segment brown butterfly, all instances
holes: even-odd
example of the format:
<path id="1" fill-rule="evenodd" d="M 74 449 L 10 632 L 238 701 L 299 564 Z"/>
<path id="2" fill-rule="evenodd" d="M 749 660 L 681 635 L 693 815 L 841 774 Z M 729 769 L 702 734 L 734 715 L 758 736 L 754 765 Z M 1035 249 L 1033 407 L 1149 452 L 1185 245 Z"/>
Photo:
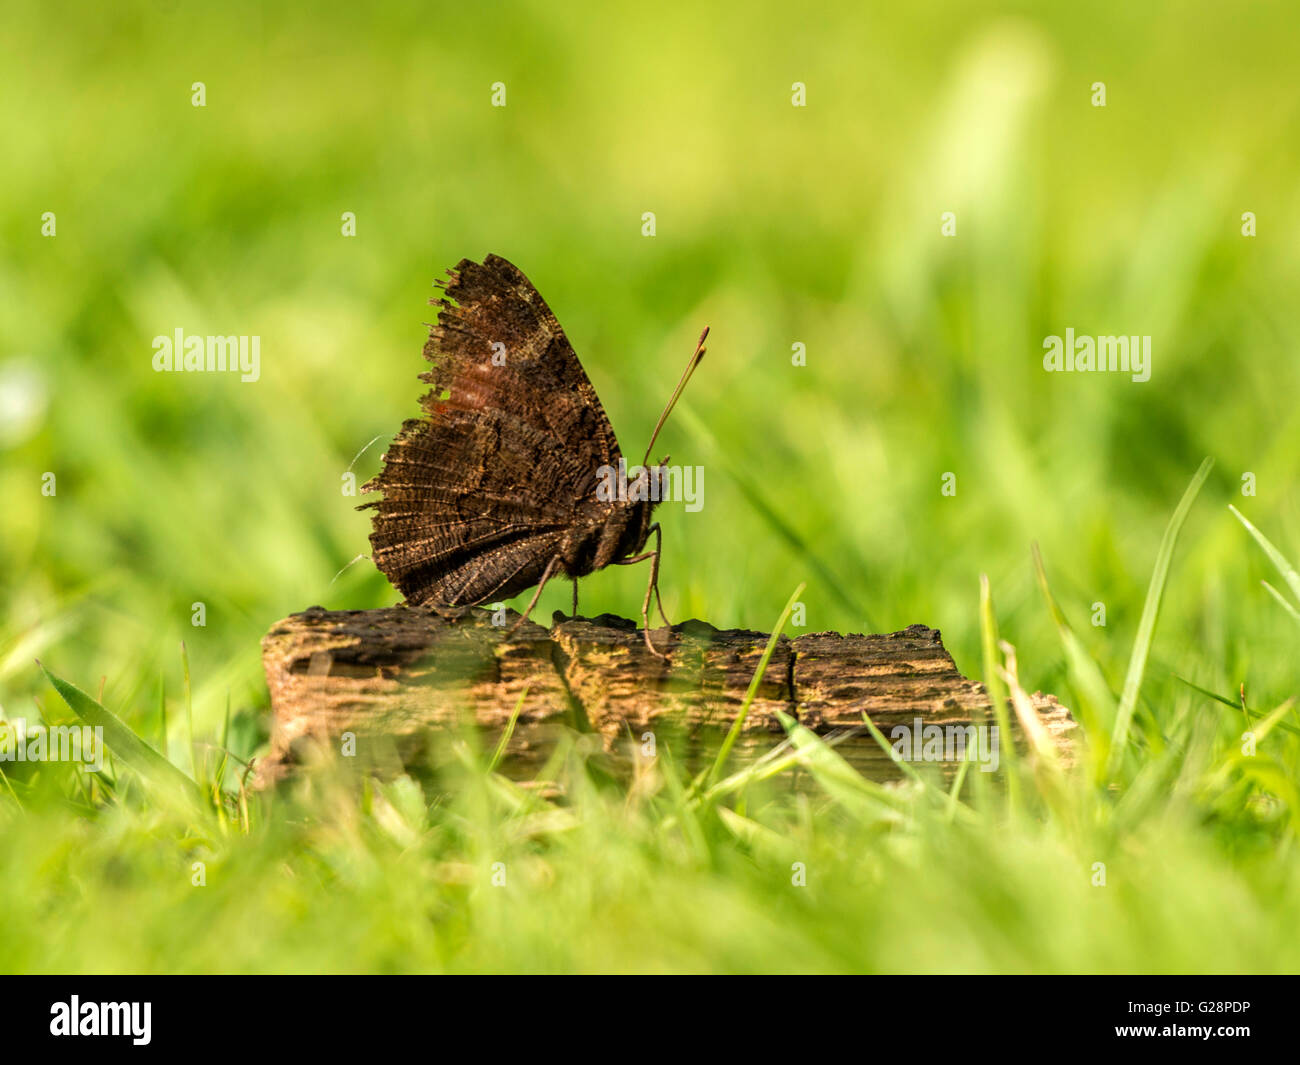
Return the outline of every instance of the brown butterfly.
<path id="1" fill-rule="evenodd" d="M 705 353 L 706 329 L 653 433 L 640 472 L 615 499 L 598 491 L 604 470 L 619 469 L 622 457 L 615 433 L 587 376 L 555 316 L 527 277 L 506 259 L 490 254 L 481 265 L 465 258 L 439 284 L 446 296 L 430 301 L 440 309 L 423 352 L 434 368 L 419 377 L 433 386 L 420 402 L 426 417 L 406 421 L 384 457 L 384 469 L 361 490 L 382 492 L 384 497 L 357 509 L 375 508 L 371 540 L 374 562 L 411 603 L 453 607 L 507 599 L 536 584 L 537 589 L 516 626 L 528 616 L 549 579 L 561 572 L 574 580 L 574 615 L 577 611 L 577 579 L 607 565 L 652 562 L 642 613 L 646 646 L 661 658 L 649 637 L 649 606 L 652 590 L 667 626 L 657 587 L 662 534 L 651 514 L 660 493 L 650 490 L 653 478 L 663 478 L 664 464 L 648 466 L 650 451 L 668 415 Z M 651 534 L 656 537 L 653 551 L 644 551 Z"/>

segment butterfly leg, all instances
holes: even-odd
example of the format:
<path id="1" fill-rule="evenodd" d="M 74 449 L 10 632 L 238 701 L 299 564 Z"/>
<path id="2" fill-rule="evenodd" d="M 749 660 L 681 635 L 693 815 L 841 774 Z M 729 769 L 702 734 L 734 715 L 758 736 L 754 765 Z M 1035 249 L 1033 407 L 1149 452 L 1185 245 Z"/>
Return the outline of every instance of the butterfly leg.
<path id="1" fill-rule="evenodd" d="M 661 532 L 656 524 L 657 544 L 652 584 L 659 613 L 666 627 L 671 631 L 672 623 L 667 617 L 662 604 L 662 600 L 658 586 L 659 552 L 661 545 Z"/>
<path id="2" fill-rule="evenodd" d="M 650 530 L 656 535 L 656 545 L 651 558 L 651 570 L 643 605 L 642 612 L 646 645 L 652 653 L 667 661 L 668 655 L 657 651 L 650 640 L 649 627 L 649 612 L 651 593 L 654 593 L 660 614 L 668 630 L 667 638 L 670 647 L 672 638 L 671 625 L 664 613 L 658 587 L 658 579 L 662 546 L 662 533 L 658 523 L 654 523 Z"/>
<path id="3" fill-rule="evenodd" d="M 659 614 L 666 627 L 671 630 L 673 624 L 667 617 L 662 604 L 662 600 L 658 586 L 658 580 L 662 542 L 661 527 L 656 523 L 651 526 L 650 530 L 656 534 L 656 547 L 653 553 L 652 573 L 650 584 L 653 589 Z"/>
<path id="4" fill-rule="evenodd" d="M 670 632 L 669 637 L 671 642 L 671 625 L 664 612 L 657 584 L 662 544 L 662 535 L 660 526 L 656 521 L 647 532 L 653 532 L 656 537 L 656 546 L 653 550 L 630 558 L 619 560 L 616 564 L 627 565 L 651 559 L 651 570 L 642 610 L 645 643 L 650 652 L 661 659 L 668 660 L 668 655 L 657 650 L 650 639 L 649 630 L 649 608 L 652 592 L 658 604 L 659 612 Z"/>
<path id="5" fill-rule="evenodd" d="M 512 636 L 528 616 L 536 604 L 546 584 L 557 566 L 561 560 L 559 556 L 555 556 L 548 563 L 543 573 L 537 588 L 524 611 L 519 618 L 506 633 L 506 637 Z"/>
<path id="6" fill-rule="evenodd" d="M 578 583 L 576 578 L 572 578 L 573 601 L 571 618 L 576 621 L 578 613 Z"/>

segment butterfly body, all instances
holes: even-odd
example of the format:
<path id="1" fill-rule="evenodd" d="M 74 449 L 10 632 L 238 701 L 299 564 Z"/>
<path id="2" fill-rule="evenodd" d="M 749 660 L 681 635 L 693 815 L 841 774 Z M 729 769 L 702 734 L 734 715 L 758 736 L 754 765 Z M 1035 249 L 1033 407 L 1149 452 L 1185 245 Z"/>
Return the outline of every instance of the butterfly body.
<path id="1" fill-rule="evenodd" d="M 652 511 L 658 500 L 635 498 L 636 492 L 628 491 L 629 498 L 597 503 L 579 514 L 577 521 L 566 536 L 561 553 L 562 567 L 567 576 L 577 578 L 630 558 L 642 551 L 647 543 L 652 523 Z"/>

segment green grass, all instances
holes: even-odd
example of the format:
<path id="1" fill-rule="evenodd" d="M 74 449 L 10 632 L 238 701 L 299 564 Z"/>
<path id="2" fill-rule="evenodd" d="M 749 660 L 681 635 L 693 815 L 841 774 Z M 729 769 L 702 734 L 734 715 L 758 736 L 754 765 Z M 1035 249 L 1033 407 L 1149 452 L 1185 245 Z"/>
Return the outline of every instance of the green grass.
<path id="1" fill-rule="evenodd" d="M 951 1 L 904 12 L 844 3 L 795 19 L 787 5 L 660 5 L 598 15 L 535 2 L 441 11 L 397 3 L 267 15 L 260 5 L 7 5 L 0 92 L 0 492 L 0 706 L 7 717 L 63 723 L 101 714 L 114 754 L 102 778 L 55 766 L 0 769 L 0 967 L 16 971 L 541 970 L 1296 970 L 1299 693 L 1300 412 L 1293 280 L 1300 275 L 1300 108 L 1285 86 L 1300 33 L 1290 7 L 989 5 Z M 664 506 L 663 598 L 670 617 L 769 631 L 799 581 L 807 631 L 938 626 L 963 671 L 991 683 L 1001 720 L 1014 721 L 1018 689 L 1055 692 L 1074 712 L 1087 742 L 1068 769 L 1022 751 L 996 783 L 972 769 L 952 793 L 924 774 L 893 790 L 862 781 L 804 732 L 764 767 L 687 780 L 666 751 L 633 782 L 613 783 L 577 738 L 551 766 L 562 800 L 505 781 L 487 740 L 450 738 L 431 794 L 406 779 L 366 788 L 327 770 L 271 803 L 240 786 L 270 724 L 257 642 L 277 618 L 310 605 L 363 608 L 397 600 L 363 553 L 369 521 L 340 486 L 375 472 L 384 439 L 415 411 L 430 283 L 448 264 L 494 251 L 528 271 L 565 325 L 628 451 L 637 456 L 700 328 L 711 326 L 709 351 L 658 446 L 706 472 L 704 510 Z M 177 328 L 262 337 L 258 383 L 151 372 L 151 337 Z M 1043 373 L 1041 340 L 1065 330 L 1153 335 L 1152 381 Z M 636 614 L 645 574 L 614 567 L 583 582 L 582 611 Z M 545 592 L 536 616 L 567 608 L 567 586 Z M 791 82 L 807 82 L 809 107 L 790 107 Z M 492 82 L 508 84 L 508 107 L 489 107 Z M 357 212 L 357 237 L 340 235 L 341 212 Z M 940 236 L 941 212 L 957 212 L 957 236 Z M 190 106 L 192 82 L 207 83 L 207 107 Z M 641 236 L 641 212 L 657 212 L 657 236 Z M 1089 105 L 1096 80 L 1108 83 L 1107 107 Z"/>
<path id="2" fill-rule="evenodd" d="M 668 749 L 621 782 L 577 735 L 563 740 L 543 771 L 524 784 L 500 774 L 501 746 L 489 758 L 473 726 L 443 740 L 423 786 L 410 777 L 381 782 L 353 777 L 338 763 L 302 774 L 276 797 L 248 795 L 245 773 L 217 749 L 197 759 L 199 778 L 220 765 L 199 804 L 197 789 L 88 694 L 51 676 L 68 709 L 86 723 L 100 724 L 124 767 L 93 778 L 78 767 L 47 763 L 11 782 L 0 871 L 11 893 L 0 930 L 17 970 L 266 971 L 919 971 L 1293 971 L 1300 963 L 1300 945 L 1276 932 L 1300 916 L 1295 842 L 1300 824 L 1300 734 L 1291 698 L 1261 720 L 1244 703 L 1229 716 L 1183 710 L 1131 742 L 1128 729 L 1080 735 L 1067 768 L 1045 746 L 1004 762 L 1006 787 L 950 790 L 911 766 L 902 785 L 886 787 L 864 779 L 827 744 L 782 714 L 788 737 L 769 757 L 717 780 L 726 752 L 692 784 L 680 777 Z M 1204 465 L 1189 487 L 1162 548 L 1144 612 L 1156 616 L 1181 522 L 1208 470 Z M 131 922 L 104 920 L 144 896 L 156 910 Z M 1002 692 L 1022 696 L 1009 643 Z M 796 767 L 807 775 L 795 794 L 771 785 Z M 1155 626 L 1142 628 L 1134 662 L 1148 653 Z"/>

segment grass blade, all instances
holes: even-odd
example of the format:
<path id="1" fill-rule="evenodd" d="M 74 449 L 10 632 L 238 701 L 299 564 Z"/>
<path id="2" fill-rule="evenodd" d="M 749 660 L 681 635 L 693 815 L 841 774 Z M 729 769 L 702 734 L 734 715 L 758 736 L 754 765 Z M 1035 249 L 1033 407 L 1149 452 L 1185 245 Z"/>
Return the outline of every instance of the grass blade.
<path id="1" fill-rule="evenodd" d="M 752 679 L 741 708 L 722 743 L 714 763 L 705 781 L 706 785 L 711 785 L 718 777 L 739 735 L 778 641 L 782 630 L 800 596 L 806 587 L 806 582 L 801 582 L 793 592 L 770 635 L 767 645 Z"/>
<path id="2" fill-rule="evenodd" d="M 1007 708 L 1008 692 L 1002 678 L 997 652 L 999 638 L 995 612 L 993 607 L 990 584 L 987 574 L 980 574 L 980 622 L 982 649 L 983 678 L 994 713 L 995 723 L 1000 736 L 1006 739 L 1004 759 L 1007 763 L 1005 777 L 1007 784 L 1007 798 L 1012 810 L 1018 808 L 1020 800 L 1019 780 L 1016 771 L 1017 754 L 1010 725 L 1010 715 Z"/>
<path id="3" fill-rule="evenodd" d="M 76 716 L 91 727 L 102 729 L 103 742 L 125 763 L 166 796 L 180 798 L 195 807 L 200 807 L 200 794 L 193 781 L 141 739 L 118 717 L 76 686 L 55 676 L 38 661 L 38 665 L 54 688 Z"/>
<path id="4" fill-rule="evenodd" d="M 1242 708 L 1240 703 L 1226 697 L 1222 696 L 1191 681 L 1177 674 L 1173 674 L 1174 678 L 1189 687 L 1203 695 L 1221 703 L 1235 710 L 1241 710 Z"/>
<path id="5" fill-rule="evenodd" d="M 1077 686 L 1082 703 L 1077 707 L 1088 737 L 1090 757 L 1100 769 L 1106 760 L 1109 748 L 1109 733 L 1113 728 L 1118 713 L 1115 697 L 1101 668 L 1093 657 L 1089 654 L 1060 609 L 1051 591 L 1039 545 L 1034 543 L 1031 550 L 1038 585 L 1057 629 L 1065 652 L 1067 667 Z"/>
<path id="6" fill-rule="evenodd" d="M 496 771 L 505 756 L 509 742 L 514 732 L 525 701 L 530 689 L 526 686 L 519 697 L 486 770 L 489 774 Z"/>
<path id="7" fill-rule="evenodd" d="M 900 794 L 881 784 L 868 780 L 837 752 L 817 735 L 784 712 L 777 711 L 776 715 L 801 760 L 819 786 L 833 799 L 849 810 L 860 814 L 876 817 L 882 814 L 891 815 L 906 806 L 906 799 Z"/>
<path id="8" fill-rule="evenodd" d="M 192 686 L 190 668 L 187 649 L 185 642 L 181 641 L 180 648 L 183 672 L 183 687 L 187 729 L 187 743 L 191 764 L 191 775 L 199 784 L 201 789 L 203 785 L 202 765 L 195 746 L 192 695 Z"/>
<path id="9" fill-rule="evenodd" d="M 1201 694 L 1232 709 L 1237 712 L 1242 712 L 1246 718 L 1247 724 L 1251 724 L 1251 718 L 1248 710 L 1243 703 L 1232 700 L 1194 683 L 1175 673 L 1174 678 Z M 1275 722 L 1269 724 L 1269 729 L 1276 727 L 1300 736 L 1300 728 L 1286 723 L 1281 720 L 1284 714 L 1279 714 Z M 1289 700 L 1283 707 L 1289 707 L 1294 700 Z"/>
<path id="10" fill-rule="evenodd" d="M 1119 705 L 1106 766 L 1107 779 L 1113 776 L 1127 747 L 1128 736 L 1141 687 L 1159 613 L 1164 588 L 1179 534 L 1194 501 L 1213 467 L 1213 459 L 1206 457 L 1179 502 L 1162 538 L 1144 606 Z"/>
<path id="11" fill-rule="evenodd" d="M 1228 508 L 1257 542 L 1281 574 L 1295 597 L 1300 601 L 1300 575 L 1276 547 L 1247 519 L 1230 503 Z"/>
<path id="12" fill-rule="evenodd" d="M 1300 612 L 1274 587 L 1267 581 L 1261 580 L 1261 584 L 1273 597 L 1291 616 L 1295 621 L 1300 622 Z"/>
<path id="13" fill-rule="evenodd" d="M 165 691 L 165 679 L 163 674 L 160 670 L 159 675 L 158 698 L 159 722 L 159 735 L 158 750 L 164 758 L 168 758 L 168 721 Z"/>

